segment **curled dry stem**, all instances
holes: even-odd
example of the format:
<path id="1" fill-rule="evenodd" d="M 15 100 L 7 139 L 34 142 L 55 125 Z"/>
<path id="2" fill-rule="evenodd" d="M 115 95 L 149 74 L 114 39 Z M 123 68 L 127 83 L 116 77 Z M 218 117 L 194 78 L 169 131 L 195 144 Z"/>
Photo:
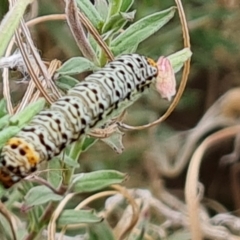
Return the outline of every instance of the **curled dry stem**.
<path id="1" fill-rule="evenodd" d="M 121 235 L 117 238 L 120 240 L 121 240 L 125 239 L 126 235 L 131 231 L 137 222 L 139 218 L 139 212 L 140 214 L 139 208 L 137 204 L 134 199 L 128 191 L 127 189 L 119 185 L 112 185 L 112 187 L 123 195 L 128 201 L 132 208 L 132 217 L 131 221 L 129 225 L 125 230 L 121 232 Z"/>
<path id="2" fill-rule="evenodd" d="M 192 235 L 192 239 L 199 240 L 203 239 L 203 233 L 204 229 L 202 229 L 200 217 L 200 206 L 198 194 L 198 186 L 199 172 L 201 161 L 206 150 L 210 148 L 211 146 L 216 144 L 220 142 L 224 139 L 232 137 L 239 133 L 240 129 L 240 124 L 235 126 L 229 127 L 219 131 L 211 135 L 204 140 L 196 150 L 191 158 L 190 163 L 187 174 L 185 189 L 185 195 L 187 206 L 189 217 L 190 230 Z"/>

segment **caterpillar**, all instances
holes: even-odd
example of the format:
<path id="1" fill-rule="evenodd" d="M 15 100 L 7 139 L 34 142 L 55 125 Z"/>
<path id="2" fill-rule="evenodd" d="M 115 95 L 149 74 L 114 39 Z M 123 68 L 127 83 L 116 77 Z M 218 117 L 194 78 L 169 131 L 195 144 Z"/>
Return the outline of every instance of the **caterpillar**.
<path id="1" fill-rule="evenodd" d="M 73 88 L 69 90 L 66 96 L 62 97 L 50 106 L 50 108 L 42 111 L 31 120 L 29 124 L 22 129 L 17 135 L 7 141 L 3 147 L 0 157 L 0 181 L 5 188 L 8 188 L 30 174 L 36 171 L 40 162 L 49 160 L 61 153 L 64 148 L 71 143 L 79 139 L 81 135 L 85 134 L 91 129 L 95 127 L 100 126 L 113 117 L 116 116 L 139 98 L 142 94 L 156 79 L 158 72 L 157 64 L 152 59 L 136 54 L 127 54 L 119 57 L 109 63 L 102 69 L 88 76 Z"/>

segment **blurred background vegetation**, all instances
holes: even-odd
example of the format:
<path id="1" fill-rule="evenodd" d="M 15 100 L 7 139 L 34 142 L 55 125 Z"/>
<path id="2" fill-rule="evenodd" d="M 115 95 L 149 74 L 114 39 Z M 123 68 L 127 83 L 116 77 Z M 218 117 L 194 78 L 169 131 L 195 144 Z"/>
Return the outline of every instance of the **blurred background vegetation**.
<path id="1" fill-rule="evenodd" d="M 240 86 L 240 30 L 239 26 L 240 16 L 239 2 L 235 0 L 211 0 L 207 1 L 201 0 L 185 0 L 183 4 L 187 18 L 190 32 L 193 56 L 191 63 L 191 71 L 186 90 L 177 108 L 165 123 L 153 129 L 135 132 L 127 132 L 124 138 L 125 151 L 120 155 L 116 154 L 100 141 L 80 157 L 81 171 L 89 171 L 110 168 L 129 173 L 131 179 L 125 184 L 129 187 L 143 188 L 152 187 L 154 180 L 151 176 L 151 167 L 154 168 L 154 162 L 146 162 L 145 154 L 151 143 L 150 139 L 157 135 L 159 142 L 154 143 L 161 147 L 160 142 L 180 131 L 188 130 L 194 127 L 206 111 L 219 97 L 231 88 Z M 62 21 L 40 23 L 30 30 L 43 59 L 50 60 L 56 58 L 64 62 L 68 59 L 81 54 L 73 39 L 66 22 Z M 183 44 L 179 20 L 177 13 L 173 20 L 158 32 L 140 45 L 138 52 L 156 59 L 161 55 L 168 55 L 182 48 Z M 151 91 L 151 94 L 147 94 L 129 109 L 125 121 L 132 125 L 139 125 L 150 122 L 162 115 L 169 105 L 166 101 L 160 99 L 157 93 Z M 224 177 L 220 174 L 225 174 L 226 189 L 222 191 L 217 200 L 227 205 L 231 211 L 236 208 L 228 193 L 228 172 L 220 172 L 214 180 L 207 177 L 217 170 L 213 168 L 211 161 L 206 161 L 204 168 L 206 177 L 202 176 L 206 186 L 210 186 L 211 190 L 208 196 L 213 196 L 221 183 L 216 179 Z M 164 0 L 136 0 L 133 9 L 137 9 L 136 19 L 161 10 L 174 5 L 174 1 Z M 31 10 L 38 16 L 54 13 L 63 13 L 64 7 L 64 2 L 58 1 L 38 0 L 38 8 Z M 181 197 L 183 192 L 186 168 L 183 173 L 174 179 L 162 178 L 168 188 Z M 24 88 L 24 83 L 17 82 L 21 76 L 15 75 L 11 83 L 14 97 L 16 103 L 21 97 L 21 92 Z M 1 0 L 0 7 L 0 14 L 2 17 L 7 10 L 7 0 Z M 231 145 L 223 150 L 231 153 Z M 220 153 L 214 155 L 209 158 L 219 158 Z M 176 79 L 180 80 L 180 73 Z M 31 18 L 30 13 L 27 17 Z"/>

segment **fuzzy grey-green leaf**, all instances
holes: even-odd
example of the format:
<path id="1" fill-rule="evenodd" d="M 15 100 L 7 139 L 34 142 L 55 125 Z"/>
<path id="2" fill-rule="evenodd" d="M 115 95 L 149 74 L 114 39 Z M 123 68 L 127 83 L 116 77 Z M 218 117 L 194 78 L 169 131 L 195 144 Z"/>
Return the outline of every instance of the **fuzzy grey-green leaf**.
<path id="1" fill-rule="evenodd" d="M 57 71 L 59 74 L 64 75 L 72 75 L 82 73 L 88 71 L 94 71 L 99 69 L 96 65 L 87 59 L 83 57 L 73 57 L 64 63 Z"/>
<path id="2" fill-rule="evenodd" d="M 91 22 L 96 29 L 100 30 L 102 26 L 103 23 L 103 19 L 101 17 L 99 13 L 94 6 L 89 0 L 76 0 L 77 5 L 80 9 Z"/>
<path id="3" fill-rule="evenodd" d="M 95 224 L 88 224 L 88 231 L 89 239 L 94 240 L 104 239 L 105 240 L 115 240 L 116 238 L 114 236 L 113 232 L 111 228 L 107 222 L 108 221 L 102 221 L 101 223 Z"/>
<path id="4" fill-rule="evenodd" d="M 10 126 L 4 129 L 5 130 L 0 131 L 0 148 L 5 144 L 7 140 L 16 135 L 20 130 L 20 128 L 16 126 Z"/>
<path id="5" fill-rule="evenodd" d="M 44 107 L 46 102 L 44 98 L 41 98 L 36 101 L 37 102 L 31 103 L 24 109 L 20 112 L 16 114 L 10 118 L 10 125 L 16 125 L 20 127 L 20 128 L 25 124 L 29 122 L 32 118 L 42 110 L 43 110 Z"/>
<path id="6" fill-rule="evenodd" d="M 130 9 L 134 2 L 134 0 L 123 0 L 122 3 L 120 11 L 122 12 L 126 12 Z"/>
<path id="7" fill-rule="evenodd" d="M 25 202 L 27 206 L 34 206 L 41 205 L 47 203 L 51 201 L 58 201 L 62 200 L 63 197 L 52 192 L 52 190 L 47 187 L 43 185 L 42 186 L 38 186 L 31 188 L 25 197 Z"/>
<path id="8" fill-rule="evenodd" d="M 67 75 L 62 75 L 64 76 L 60 76 L 56 82 L 56 85 L 61 89 L 64 91 L 67 91 L 75 86 L 79 81 L 77 79 Z"/>
<path id="9" fill-rule="evenodd" d="M 70 210 L 63 210 L 57 222 L 58 226 L 62 226 L 70 224 L 74 224 L 89 223 L 97 223 L 102 221 L 102 218 L 97 216 L 93 211 L 85 210 L 74 210 L 68 209 Z"/>
<path id="10" fill-rule="evenodd" d="M 170 61 L 173 67 L 175 73 L 179 71 L 182 67 L 186 60 L 187 60 L 191 57 L 192 53 L 190 49 L 189 48 L 185 48 L 181 50 L 171 55 L 170 55 L 167 57 Z"/>
<path id="11" fill-rule="evenodd" d="M 95 7 L 99 13 L 101 17 L 105 20 L 106 20 L 108 13 L 108 4 L 106 0 L 95 0 Z"/>
<path id="12" fill-rule="evenodd" d="M 164 11 L 158 12 L 143 18 L 133 24 L 117 37 L 112 41 L 110 46 L 115 56 L 117 56 L 124 53 L 131 53 L 136 49 L 139 44 L 157 31 L 169 21 L 174 15 L 175 11 L 175 7 L 172 7 Z"/>
<path id="13" fill-rule="evenodd" d="M 8 112 L 7 111 L 6 101 L 4 98 L 0 100 L 0 118 L 4 117 Z"/>
<path id="14" fill-rule="evenodd" d="M 89 192 L 96 191 L 109 186 L 113 184 L 118 184 L 122 182 L 123 182 L 126 177 L 126 175 L 120 172 L 113 170 L 99 170 L 101 171 L 97 171 L 89 173 L 85 173 L 77 174 L 74 178 L 73 182 L 73 186 L 74 192 Z"/>

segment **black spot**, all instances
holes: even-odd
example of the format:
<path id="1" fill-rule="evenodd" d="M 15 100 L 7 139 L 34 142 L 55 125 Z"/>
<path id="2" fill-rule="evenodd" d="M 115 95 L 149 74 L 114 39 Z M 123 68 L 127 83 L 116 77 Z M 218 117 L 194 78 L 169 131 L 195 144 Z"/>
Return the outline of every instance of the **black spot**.
<path id="1" fill-rule="evenodd" d="M 92 91 L 95 95 L 96 94 L 98 93 L 96 89 L 92 89 Z"/>
<path id="2" fill-rule="evenodd" d="M 113 82 L 114 82 L 114 78 L 113 77 L 109 77 L 109 80 Z"/>
<path id="3" fill-rule="evenodd" d="M 54 116 L 49 112 L 44 113 L 46 112 L 44 112 L 39 114 L 41 115 L 49 117 L 50 117 Z"/>
<path id="4" fill-rule="evenodd" d="M 127 65 L 128 66 L 133 70 L 134 68 L 135 67 L 131 64 L 133 63 L 128 62 Z"/>
<path id="5" fill-rule="evenodd" d="M 126 97 L 128 100 L 131 100 L 131 92 L 129 92 Z"/>
<path id="6" fill-rule="evenodd" d="M 86 121 L 84 118 L 81 118 L 81 121 L 82 125 L 86 125 L 87 122 Z"/>
<path id="7" fill-rule="evenodd" d="M 114 106 L 115 109 L 119 108 L 118 107 L 119 101 L 117 101 Z"/>
<path id="8" fill-rule="evenodd" d="M 117 97 L 120 97 L 120 93 L 117 89 L 115 92 L 115 93 Z"/>
<path id="9" fill-rule="evenodd" d="M 80 134 L 84 134 L 85 133 L 85 129 L 83 127 L 80 132 Z"/>
<path id="10" fill-rule="evenodd" d="M 69 102 L 70 102 L 70 99 L 69 98 L 65 98 L 64 101 Z"/>
<path id="11" fill-rule="evenodd" d="M 6 160 L 4 159 L 3 158 L 1 162 L 4 167 L 6 164 Z"/>
<path id="12" fill-rule="evenodd" d="M 62 143 L 59 148 L 60 152 L 66 147 L 66 144 L 64 143 Z"/>
<path id="13" fill-rule="evenodd" d="M 119 73 L 122 73 L 120 74 L 125 75 L 125 72 L 122 70 L 120 70 Z"/>
<path id="14" fill-rule="evenodd" d="M 131 90 L 131 84 L 129 83 L 127 83 L 127 88 Z"/>
<path id="15" fill-rule="evenodd" d="M 13 144 L 10 145 L 12 149 L 16 149 L 18 146 L 19 145 Z"/>
<path id="16" fill-rule="evenodd" d="M 26 155 L 26 151 L 25 150 L 21 148 L 22 149 L 19 149 L 20 156 L 21 154 L 22 156 Z"/>
<path id="17" fill-rule="evenodd" d="M 64 133 L 62 133 L 62 138 L 66 140 L 68 139 L 67 135 Z"/>
<path id="18" fill-rule="evenodd" d="M 103 110 L 104 110 L 104 105 L 101 103 L 99 103 L 99 108 Z"/>
<path id="19" fill-rule="evenodd" d="M 36 166 L 32 166 L 30 169 L 31 172 L 35 172 L 37 170 Z"/>
<path id="20" fill-rule="evenodd" d="M 98 121 L 101 121 L 103 118 L 103 113 L 100 113 L 98 116 Z"/>
<path id="21" fill-rule="evenodd" d="M 72 105 L 77 109 L 79 109 L 79 105 L 75 103 Z"/>
<path id="22" fill-rule="evenodd" d="M 8 168 L 7 169 L 11 172 L 13 172 L 14 168 L 14 167 L 10 165 L 6 167 Z"/>

